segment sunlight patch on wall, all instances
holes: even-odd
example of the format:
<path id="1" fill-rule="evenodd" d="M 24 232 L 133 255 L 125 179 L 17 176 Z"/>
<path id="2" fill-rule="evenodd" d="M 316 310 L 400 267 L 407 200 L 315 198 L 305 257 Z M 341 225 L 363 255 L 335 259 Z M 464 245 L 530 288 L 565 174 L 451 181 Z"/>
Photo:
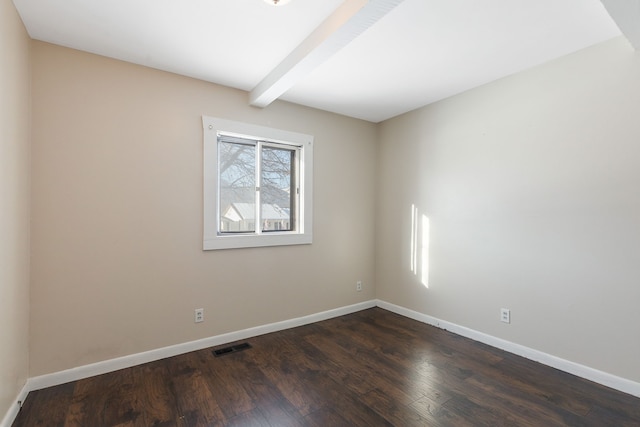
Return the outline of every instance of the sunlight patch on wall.
<path id="1" fill-rule="evenodd" d="M 417 276 L 417 248 L 418 226 L 417 222 L 418 220 L 418 211 L 415 205 L 411 205 L 411 237 L 410 260 L 410 267 L 412 272 Z"/>
<path id="2" fill-rule="evenodd" d="M 411 209 L 410 264 L 410 271 L 416 276 L 420 275 L 422 285 L 428 288 L 429 264 L 429 241 L 430 225 L 429 218 L 424 214 L 420 217 L 418 208 L 412 203 Z M 418 264 L 418 258 L 420 261 Z"/>
<path id="3" fill-rule="evenodd" d="M 428 288 L 429 264 L 429 239 L 430 225 L 429 218 L 423 214 L 422 217 L 422 233 L 421 252 L 421 282 L 424 286 Z"/>

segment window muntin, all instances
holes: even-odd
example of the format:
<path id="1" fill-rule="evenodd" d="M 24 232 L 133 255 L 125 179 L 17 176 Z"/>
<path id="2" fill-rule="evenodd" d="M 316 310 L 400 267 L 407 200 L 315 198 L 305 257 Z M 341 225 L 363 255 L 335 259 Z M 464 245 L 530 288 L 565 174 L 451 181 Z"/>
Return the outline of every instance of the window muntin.
<path id="1" fill-rule="evenodd" d="M 312 204 L 313 136 L 203 116 L 204 138 L 204 226 L 203 249 L 216 249 L 284 245 L 309 244 L 312 240 Z"/>

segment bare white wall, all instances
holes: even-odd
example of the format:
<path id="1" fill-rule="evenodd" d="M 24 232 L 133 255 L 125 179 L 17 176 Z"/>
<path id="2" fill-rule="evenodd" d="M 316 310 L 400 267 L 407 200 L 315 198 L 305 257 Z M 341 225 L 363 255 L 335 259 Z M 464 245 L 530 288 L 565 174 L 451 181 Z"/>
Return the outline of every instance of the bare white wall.
<path id="1" fill-rule="evenodd" d="M 381 125 L 378 181 L 376 280 L 377 298 L 634 381 L 640 381 L 640 309 L 640 190 L 640 57 L 622 37 L 387 121 Z M 421 284 L 421 249 L 417 249 L 418 275 L 411 273 L 411 206 L 429 218 L 429 288 Z M 511 308 L 512 324 L 498 322 L 500 307 Z"/>
<path id="2" fill-rule="evenodd" d="M 31 377 L 117 357 L 315 313 L 372 299 L 374 295 L 374 174 L 376 154 L 376 125 L 278 101 L 266 109 L 248 107 L 248 93 L 35 41 L 33 45 L 33 172 Z M 314 238 L 313 245 L 215 251 L 202 251 L 202 114 L 314 135 Z M 193 324 L 193 309 L 205 308 L 205 323 Z M 364 292 L 354 291 L 357 279 L 365 282 Z"/>
<path id="3" fill-rule="evenodd" d="M 29 38 L 11 0 L 0 0 L 0 419 L 7 412 L 25 383 L 28 376 L 29 268 L 29 217 L 30 213 L 29 164 L 30 67 L 29 62 Z"/>

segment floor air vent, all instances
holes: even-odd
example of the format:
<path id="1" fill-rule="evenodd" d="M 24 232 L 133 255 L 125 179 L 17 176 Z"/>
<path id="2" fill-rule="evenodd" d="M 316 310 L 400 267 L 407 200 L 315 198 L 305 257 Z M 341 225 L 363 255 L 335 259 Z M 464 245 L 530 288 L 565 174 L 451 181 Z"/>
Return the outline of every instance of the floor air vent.
<path id="1" fill-rule="evenodd" d="M 234 353 L 251 348 L 251 345 L 248 343 L 240 343 L 242 344 L 238 344 L 231 346 L 219 349 L 212 352 L 215 357 L 219 357 L 228 354 Z"/>

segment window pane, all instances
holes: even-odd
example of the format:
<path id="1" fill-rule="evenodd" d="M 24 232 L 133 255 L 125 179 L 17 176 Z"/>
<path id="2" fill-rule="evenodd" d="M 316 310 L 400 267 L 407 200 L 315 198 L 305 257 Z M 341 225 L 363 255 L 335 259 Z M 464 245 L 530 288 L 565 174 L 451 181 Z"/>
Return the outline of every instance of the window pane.
<path id="1" fill-rule="evenodd" d="M 290 231 L 295 229 L 294 219 L 296 186 L 294 180 L 295 174 L 293 168 L 295 156 L 295 150 L 268 146 L 262 148 L 261 179 L 261 219 L 262 231 Z"/>
<path id="2" fill-rule="evenodd" d="M 220 233 L 255 232 L 255 202 L 256 198 L 255 161 L 255 145 L 219 141 L 218 147 L 219 151 L 218 157 L 219 163 L 219 193 Z"/>

